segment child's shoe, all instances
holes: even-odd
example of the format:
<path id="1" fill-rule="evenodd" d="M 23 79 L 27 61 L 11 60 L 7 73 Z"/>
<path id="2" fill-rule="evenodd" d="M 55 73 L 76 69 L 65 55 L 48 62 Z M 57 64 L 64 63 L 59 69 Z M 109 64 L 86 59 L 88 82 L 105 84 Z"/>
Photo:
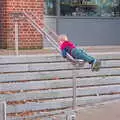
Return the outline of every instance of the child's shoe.
<path id="1" fill-rule="evenodd" d="M 91 65 L 91 70 L 94 71 L 99 71 L 100 70 L 101 62 L 100 60 L 95 60 Z"/>

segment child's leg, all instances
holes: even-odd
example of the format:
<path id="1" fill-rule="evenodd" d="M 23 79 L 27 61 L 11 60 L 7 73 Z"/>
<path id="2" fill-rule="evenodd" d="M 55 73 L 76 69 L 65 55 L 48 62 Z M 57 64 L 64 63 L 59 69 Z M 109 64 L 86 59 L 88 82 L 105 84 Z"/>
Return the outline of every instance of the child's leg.
<path id="1" fill-rule="evenodd" d="M 75 49 L 77 48 L 73 49 L 71 53 L 72 53 L 72 56 L 76 59 L 81 59 L 91 64 L 92 63 L 95 61 L 95 58 L 87 54 L 87 53 L 80 49 Z"/>
<path id="2" fill-rule="evenodd" d="M 101 65 L 101 61 L 99 60 L 97 60 L 93 57 L 87 54 L 87 53 L 80 49 L 76 49 L 76 48 L 71 51 L 72 56 L 76 59 L 81 59 L 89 63 L 90 65 L 91 63 L 91 70 L 94 71 L 99 71 Z"/>

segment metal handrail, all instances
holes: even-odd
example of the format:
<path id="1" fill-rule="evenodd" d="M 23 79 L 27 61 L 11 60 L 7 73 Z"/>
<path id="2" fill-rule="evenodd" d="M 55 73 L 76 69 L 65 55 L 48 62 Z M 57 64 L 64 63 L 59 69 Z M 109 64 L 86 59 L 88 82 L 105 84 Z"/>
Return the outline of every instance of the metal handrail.
<path id="1" fill-rule="evenodd" d="M 53 45 L 60 54 L 61 52 L 61 51 L 58 44 L 57 40 L 55 40 L 43 29 L 40 25 L 36 23 L 36 21 L 32 19 L 26 11 L 23 11 L 23 14 L 29 23 L 40 33 L 45 37 L 46 37 L 46 38 L 52 45 L 52 47 Z M 73 102 L 72 107 L 74 111 L 76 107 L 76 87 L 77 89 L 76 82 L 76 71 L 78 64 L 76 64 L 73 70 Z M 67 57 L 68 57 L 74 61 L 78 63 L 80 64 L 78 65 L 84 65 L 84 61 L 82 60 L 78 60 L 78 61 L 73 58 L 72 56 L 67 53 Z M 42 22 L 40 23 L 42 23 L 46 26 L 43 27 L 47 27 L 47 28 L 50 32 L 51 30 L 47 25 Z M 55 38 L 58 38 L 58 35 L 54 32 L 52 30 L 53 34 L 57 37 Z"/>
<path id="2" fill-rule="evenodd" d="M 30 13 L 35 19 L 40 21 L 40 24 L 41 22 L 44 26 L 44 28 L 48 28 L 46 29 L 50 31 L 49 32 L 53 34 L 55 38 L 53 38 L 57 41 L 55 42 L 59 42 L 55 39 L 58 39 L 58 34 L 54 31 L 46 24 L 44 24 L 46 23 L 39 18 L 40 17 L 33 15 L 35 14 Z M 25 11 L 24 10 L 24 12 L 25 12 Z"/>
<path id="3" fill-rule="evenodd" d="M 56 48 L 59 53 L 60 51 L 60 50 L 57 44 L 54 40 L 54 39 L 50 37 L 52 36 L 47 35 L 49 34 L 45 32 L 42 27 L 39 26 L 27 13 L 28 12 L 23 11 L 24 14 L 28 21 L 28 23 L 29 21 L 31 25 L 39 32 L 44 36 L 45 36 L 50 43 Z"/>
<path id="4" fill-rule="evenodd" d="M 29 15 L 26 11 L 23 11 L 23 12 L 26 17 L 28 21 L 28 23 L 29 21 L 31 25 L 39 32 L 44 36 L 45 36 L 48 41 L 52 44 L 52 47 L 53 45 L 60 54 L 61 52 L 61 51 L 57 42 L 55 42 L 57 41 L 53 39 L 48 33 L 43 30 L 43 28 L 38 25 Z M 73 61 L 77 62 L 82 65 L 84 62 L 83 60 L 75 60 L 71 55 L 67 53 L 67 57 L 69 58 Z M 48 28 L 48 26 L 44 24 L 47 28 Z M 33 15 L 32 14 L 32 16 L 33 16 Z M 43 23 L 43 22 L 42 21 L 42 23 Z M 56 35 L 57 37 L 57 34 Z"/>

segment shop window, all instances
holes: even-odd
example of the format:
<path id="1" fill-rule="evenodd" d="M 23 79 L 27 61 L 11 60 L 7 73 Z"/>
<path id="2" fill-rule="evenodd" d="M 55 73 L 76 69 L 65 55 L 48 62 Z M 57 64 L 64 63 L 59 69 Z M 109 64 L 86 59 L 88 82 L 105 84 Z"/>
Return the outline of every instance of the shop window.
<path id="1" fill-rule="evenodd" d="M 60 15 L 63 16 L 87 16 L 98 17 L 96 16 L 105 17 L 119 17 L 120 15 L 120 0 L 60 0 Z M 57 14 L 57 0 L 45 0 L 45 15 L 56 16 Z"/>
<path id="2" fill-rule="evenodd" d="M 60 15 L 63 16 L 107 16 L 105 17 L 114 16 L 120 16 L 120 0 L 60 0 Z"/>
<path id="3" fill-rule="evenodd" d="M 57 9 L 56 0 L 45 0 L 44 6 L 45 10 L 45 15 L 56 16 L 56 12 L 57 11 L 56 7 Z"/>

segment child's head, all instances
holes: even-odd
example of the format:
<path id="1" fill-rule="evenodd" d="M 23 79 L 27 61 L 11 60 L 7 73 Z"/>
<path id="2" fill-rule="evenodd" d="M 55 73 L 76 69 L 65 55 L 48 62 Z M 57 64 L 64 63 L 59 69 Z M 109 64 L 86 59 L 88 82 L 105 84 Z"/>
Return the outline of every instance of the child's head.
<path id="1" fill-rule="evenodd" d="M 59 43 L 63 43 L 64 41 L 68 41 L 68 39 L 67 35 L 61 34 L 63 35 L 59 35 L 58 37 L 58 41 Z"/>

